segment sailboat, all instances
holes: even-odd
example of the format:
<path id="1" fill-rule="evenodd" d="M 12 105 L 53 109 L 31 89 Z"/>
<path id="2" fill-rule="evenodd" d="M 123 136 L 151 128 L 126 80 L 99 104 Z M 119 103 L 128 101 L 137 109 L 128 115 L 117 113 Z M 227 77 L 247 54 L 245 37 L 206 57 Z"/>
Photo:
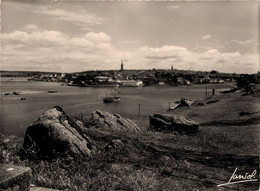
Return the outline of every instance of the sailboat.
<path id="1" fill-rule="evenodd" d="M 119 96 L 115 96 L 115 90 L 114 88 L 114 92 L 113 96 L 107 96 L 107 92 L 106 95 L 106 96 L 107 97 L 103 98 L 103 102 L 106 103 L 119 102 L 120 101 L 120 97 Z M 117 86 L 116 89 L 118 86 L 117 84 Z"/>
<path id="2" fill-rule="evenodd" d="M 103 98 L 103 102 L 105 103 L 118 102 L 120 101 L 120 97 L 116 96 L 112 96 L 114 97 L 107 97 Z"/>

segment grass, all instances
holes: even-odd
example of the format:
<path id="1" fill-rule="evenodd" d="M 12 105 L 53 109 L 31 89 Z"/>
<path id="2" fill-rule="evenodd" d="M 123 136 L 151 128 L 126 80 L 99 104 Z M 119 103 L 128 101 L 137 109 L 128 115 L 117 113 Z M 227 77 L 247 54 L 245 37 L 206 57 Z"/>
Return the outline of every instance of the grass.
<path id="1" fill-rule="evenodd" d="M 32 184 L 39 186 L 64 190 L 160 190 L 213 190 L 226 189 L 217 187 L 216 185 L 226 183 L 236 167 L 245 172 L 251 172 L 255 169 L 258 169 L 258 131 L 259 125 L 254 122 L 247 126 L 245 122 L 237 126 L 236 120 L 244 121 L 254 118 L 259 119 L 259 113 L 254 114 L 241 117 L 237 114 L 242 111 L 256 111 L 257 109 L 253 107 L 254 102 L 259 102 L 258 91 L 254 96 L 243 96 L 240 94 L 231 94 L 218 97 L 220 101 L 204 106 L 193 107 L 173 112 L 175 114 L 180 114 L 205 124 L 199 127 L 199 132 L 196 136 L 180 135 L 177 133 L 171 133 L 153 132 L 149 131 L 149 121 L 148 116 L 133 119 L 141 129 L 139 133 L 117 132 L 100 128 L 96 130 L 89 122 L 90 117 L 80 115 L 72 117 L 76 120 L 83 120 L 83 124 L 88 124 L 88 128 L 83 131 L 96 143 L 97 149 L 96 153 L 90 158 L 56 158 L 50 161 L 36 160 L 30 160 L 22 155 L 22 139 L 13 136 L 1 135 L 0 138 L 0 162 L 31 167 L 33 174 Z M 229 186 L 229 189 L 238 190 L 254 190 L 258 189 L 258 183 L 253 183 L 237 184 Z M 107 151 L 106 147 L 113 139 L 120 139 L 124 145 L 123 148 L 114 148 Z M 231 123 L 223 123 L 223 121 L 228 121 Z"/>

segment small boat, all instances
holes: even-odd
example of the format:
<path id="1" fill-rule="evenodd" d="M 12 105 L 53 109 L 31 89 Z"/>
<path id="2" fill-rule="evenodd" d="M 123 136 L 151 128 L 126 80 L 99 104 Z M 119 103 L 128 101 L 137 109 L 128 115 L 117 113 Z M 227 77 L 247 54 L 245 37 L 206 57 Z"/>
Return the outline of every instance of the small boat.
<path id="1" fill-rule="evenodd" d="M 20 95 L 20 93 L 18 92 L 13 92 L 13 95 Z"/>
<path id="2" fill-rule="evenodd" d="M 116 96 L 112 97 L 107 97 L 103 98 L 103 102 L 105 103 L 118 102 L 120 101 L 120 97 Z"/>
<path id="3" fill-rule="evenodd" d="M 48 90 L 48 93 L 57 93 L 59 91 L 52 90 Z"/>
<path id="4" fill-rule="evenodd" d="M 117 83 L 116 86 L 113 90 L 113 96 L 107 96 L 107 92 L 106 95 L 106 96 L 107 97 L 103 98 L 103 102 L 106 103 L 119 102 L 120 101 L 120 97 L 115 95 L 116 94 L 116 90 L 119 86 Z"/>

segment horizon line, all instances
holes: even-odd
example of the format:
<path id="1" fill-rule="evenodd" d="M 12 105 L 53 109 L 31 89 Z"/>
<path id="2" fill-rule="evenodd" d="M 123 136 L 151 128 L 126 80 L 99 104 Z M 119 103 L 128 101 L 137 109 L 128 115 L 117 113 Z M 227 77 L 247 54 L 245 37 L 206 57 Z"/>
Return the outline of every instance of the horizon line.
<path id="1" fill-rule="evenodd" d="M 162 70 L 167 71 L 183 71 L 200 72 L 206 72 L 217 71 L 218 73 L 231 74 L 250 74 L 248 75 L 256 74 L 260 72 L 260 70 L 255 72 L 256 73 L 235 73 L 237 72 L 232 73 L 228 72 L 224 72 L 218 71 L 213 69 L 213 70 L 206 71 L 200 70 L 194 70 L 176 69 L 159 69 L 154 68 L 150 69 L 125 69 L 122 71 L 154 71 L 158 70 L 158 71 Z M 95 70 L 88 70 L 73 72 L 62 72 L 50 71 L 46 71 L 28 70 L 0 70 L 0 74 L 2 72 L 27 72 L 48 73 L 68 73 L 66 74 L 79 73 L 95 71 L 119 71 L 123 72 L 119 69 L 110 69 L 104 70 L 106 69 L 100 70 L 101 69 L 97 69 Z"/>

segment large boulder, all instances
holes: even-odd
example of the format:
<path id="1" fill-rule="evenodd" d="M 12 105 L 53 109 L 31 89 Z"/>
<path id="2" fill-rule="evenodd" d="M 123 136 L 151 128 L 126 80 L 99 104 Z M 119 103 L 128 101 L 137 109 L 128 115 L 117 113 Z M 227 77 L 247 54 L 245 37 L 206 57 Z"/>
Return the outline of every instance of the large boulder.
<path id="1" fill-rule="evenodd" d="M 192 134 L 196 134 L 198 131 L 198 127 L 199 127 L 198 123 L 187 119 L 184 117 L 179 115 L 165 114 L 154 114 L 153 116 L 149 116 L 150 124 L 150 128 L 151 130 L 160 131 L 164 131 L 169 132 L 176 131 L 180 133 Z"/>
<path id="2" fill-rule="evenodd" d="M 137 132 L 139 131 L 139 127 L 132 121 L 130 119 L 124 118 L 117 114 L 113 114 L 108 112 L 97 110 L 96 110 L 92 113 L 91 120 L 92 122 L 96 127 L 101 128 L 101 127 L 113 130 L 120 131 L 133 131 Z"/>
<path id="3" fill-rule="evenodd" d="M 92 147 L 90 139 L 83 133 L 82 129 L 67 116 L 63 109 L 57 106 L 45 112 L 35 121 L 27 128 L 24 141 L 24 149 L 29 153 L 37 156 L 38 157 L 43 157 L 50 158 L 54 157 L 58 155 L 79 156 L 90 156 L 92 151 Z"/>

